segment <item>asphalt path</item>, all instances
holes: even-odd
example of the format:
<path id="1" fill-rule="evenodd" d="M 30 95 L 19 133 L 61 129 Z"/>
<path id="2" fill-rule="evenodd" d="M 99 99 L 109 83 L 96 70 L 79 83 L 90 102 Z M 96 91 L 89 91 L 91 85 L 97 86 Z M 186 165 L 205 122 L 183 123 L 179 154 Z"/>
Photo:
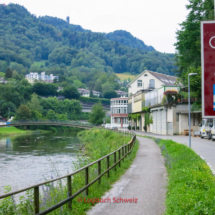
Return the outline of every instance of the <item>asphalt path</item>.
<path id="1" fill-rule="evenodd" d="M 167 184 L 166 177 L 167 176 L 166 169 L 164 163 L 164 158 L 162 157 L 160 149 L 156 143 L 152 139 L 140 137 L 137 137 L 140 144 L 136 157 L 130 167 L 126 172 L 121 178 L 121 179 L 114 184 L 112 189 L 105 194 L 101 199 L 106 202 L 96 204 L 87 214 L 90 215 L 108 215 L 112 214 L 123 215 L 162 215 L 165 211 L 165 202 L 166 188 Z M 130 198 L 130 202 L 123 202 L 128 200 Z"/>
<path id="2" fill-rule="evenodd" d="M 201 158 L 205 160 L 210 167 L 213 173 L 214 175 L 215 173 L 215 141 L 209 140 L 205 138 L 206 139 L 202 139 L 199 137 L 191 137 L 191 147 L 195 152 L 201 156 Z M 176 142 L 189 146 L 189 136 L 176 135 L 172 136 L 168 135 L 160 135 L 147 132 L 139 132 L 135 131 L 136 134 L 145 136 L 152 136 L 164 139 L 170 139 Z"/>

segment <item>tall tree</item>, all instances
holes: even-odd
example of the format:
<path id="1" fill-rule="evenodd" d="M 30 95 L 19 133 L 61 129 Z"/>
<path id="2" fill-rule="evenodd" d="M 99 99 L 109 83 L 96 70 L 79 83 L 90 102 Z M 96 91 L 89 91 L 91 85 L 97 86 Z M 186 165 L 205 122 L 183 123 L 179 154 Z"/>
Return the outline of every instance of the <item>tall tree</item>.
<path id="1" fill-rule="evenodd" d="M 101 103 L 98 103 L 94 104 L 92 108 L 92 112 L 90 114 L 89 122 L 91 122 L 93 124 L 98 125 L 103 123 L 103 119 L 105 118 L 105 110 L 104 112 L 103 107 Z"/>
<path id="2" fill-rule="evenodd" d="M 31 97 L 31 101 L 29 102 L 28 103 L 29 108 L 33 111 L 38 111 L 40 114 L 42 111 L 42 105 L 41 107 L 40 102 L 37 94 L 33 93 Z"/>
<path id="3" fill-rule="evenodd" d="M 80 94 L 76 87 L 72 86 L 67 86 L 69 87 L 65 87 L 63 92 L 65 97 L 69 99 L 78 99 L 80 96 Z"/>
<path id="4" fill-rule="evenodd" d="M 5 78 L 12 78 L 13 74 L 13 70 L 9 68 L 8 67 L 5 74 Z"/>
<path id="5" fill-rule="evenodd" d="M 200 99 L 201 95 L 201 48 L 200 22 L 204 20 L 211 20 L 214 18 L 213 11 L 213 0 L 189 0 L 189 4 L 185 7 L 190 10 L 186 20 L 181 24 L 181 30 L 176 31 L 177 37 L 177 41 L 175 44 L 177 50 L 176 57 L 176 64 L 177 62 L 179 76 L 184 85 L 187 85 L 188 81 L 188 74 L 194 72 L 198 73 L 198 76 L 192 77 L 191 82 L 191 86 L 192 90 L 197 92 Z"/>

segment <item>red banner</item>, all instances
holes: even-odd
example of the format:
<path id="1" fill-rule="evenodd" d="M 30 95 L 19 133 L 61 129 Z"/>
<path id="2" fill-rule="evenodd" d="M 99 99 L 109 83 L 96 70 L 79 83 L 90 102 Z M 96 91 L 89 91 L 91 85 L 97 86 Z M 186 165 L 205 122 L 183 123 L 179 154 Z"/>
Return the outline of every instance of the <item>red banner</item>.
<path id="1" fill-rule="evenodd" d="M 215 86 L 215 21 L 205 21 L 201 22 L 201 57 L 202 67 L 201 65 L 202 71 L 202 118 L 215 118 L 215 114 L 214 105 L 215 103 L 214 98 L 215 98 L 213 89 L 215 89 L 214 84 Z"/>

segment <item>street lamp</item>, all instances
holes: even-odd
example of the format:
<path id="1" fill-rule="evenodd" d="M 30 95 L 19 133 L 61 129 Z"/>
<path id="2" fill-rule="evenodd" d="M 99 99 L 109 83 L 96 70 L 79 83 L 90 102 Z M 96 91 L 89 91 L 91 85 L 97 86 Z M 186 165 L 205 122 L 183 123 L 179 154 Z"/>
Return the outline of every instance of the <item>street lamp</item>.
<path id="1" fill-rule="evenodd" d="M 189 146 L 191 149 L 191 123 L 190 120 L 191 122 L 190 115 L 190 76 L 195 75 L 197 75 L 197 73 L 189 73 L 188 76 L 188 96 L 189 104 L 188 108 L 189 112 Z"/>

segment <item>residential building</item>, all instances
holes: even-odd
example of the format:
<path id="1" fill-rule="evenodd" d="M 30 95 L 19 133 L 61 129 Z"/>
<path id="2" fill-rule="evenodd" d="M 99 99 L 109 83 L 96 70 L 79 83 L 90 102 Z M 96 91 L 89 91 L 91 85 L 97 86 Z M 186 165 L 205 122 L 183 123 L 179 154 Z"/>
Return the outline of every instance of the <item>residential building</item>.
<path id="1" fill-rule="evenodd" d="M 82 96 L 86 97 L 90 97 L 90 90 L 85 89 L 81 88 L 78 89 L 78 90 L 81 95 Z M 99 97 L 101 94 L 101 92 L 96 91 L 92 91 L 94 96 L 95 96 Z"/>
<path id="2" fill-rule="evenodd" d="M 111 125 L 114 126 L 121 128 L 127 128 L 128 126 L 128 112 L 127 108 L 128 102 L 128 98 L 112 98 L 111 101 Z"/>
<path id="3" fill-rule="evenodd" d="M 128 93 L 130 97 L 131 96 L 140 90 L 151 90 L 159 88 L 163 86 L 173 86 L 177 85 L 174 83 L 177 81 L 177 77 L 167 75 L 151 71 L 146 70 L 144 71 L 132 81 L 127 85 L 128 89 Z"/>
<path id="4" fill-rule="evenodd" d="M 0 77 L 0 83 L 5 84 L 9 81 L 5 81 L 4 78 L 5 77 Z"/>
<path id="5" fill-rule="evenodd" d="M 123 91 L 117 90 L 114 91 L 120 96 L 118 97 L 125 98 L 126 97 L 127 98 L 128 97 L 128 93 Z"/>
<path id="6" fill-rule="evenodd" d="M 182 85 L 179 83 L 176 84 L 177 78 L 172 76 L 165 75 L 150 71 L 145 71 L 128 84 L 130 96 L 128 99 L 128 113 L 133 114 L 138 113 L 140 117 L 137 121 L 131 120 L 130 123 L 131 126 L 139 126 L 140 130 L 144 132 L 145 118 L 146 113 L 150 115 L 148 116 L 152 119 L 150 124 L 147 128 L 147 132 L 148 131 L 159 134 L 168 135 L 180 134 L 184 134 L 184 130 L 189 129 L 188 114 L 188 99 L 182 99 L 179 95 L 182 89 Z M 201 111 L 191 111 L 191 129 L 195 130 L 199 130 L 198 126 L 201 121 Z M 191 99 L 191 105 L 195 100 L 196 99 Z M 149 112 L 147 112 L 147 108 L 149 108 Z"/>
<path id="7" fill-rule="evenodd" d="M 34 73 L 32 73 L 25 75 L 26 79 L 31 83 L 34 83 L 35 80 L 42 81 L 49 83 L 52 83 L 54 79 L 60 80 L 59 79 L 59 77 L 57 76 L 53 76 L 53 74 L 47 75 L 46 76 L 45 72 L 40 73 L 42 74 Z"/>

